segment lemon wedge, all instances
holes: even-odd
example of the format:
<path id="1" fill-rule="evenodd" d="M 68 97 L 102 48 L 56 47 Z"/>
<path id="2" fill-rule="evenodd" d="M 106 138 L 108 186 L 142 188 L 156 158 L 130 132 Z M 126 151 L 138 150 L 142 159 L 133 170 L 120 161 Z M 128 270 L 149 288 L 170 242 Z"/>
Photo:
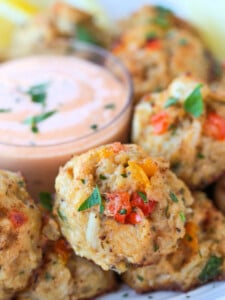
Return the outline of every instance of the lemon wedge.
<path id="1" fill-rule="evenodd" d="M 41 8 L 37 5 L 28 1 L 24 0 L 9 0 L 11 1 L 4 0 L 0 0 L 0 37 L 1 35 L 0 44 L 0 58 L 4 58 L 5 54 L 10 46 L 12 37 L 16 26 L 17 24 L 21 24 L 27 21 L 31 17 L 38 13 L 39 12 Z"/>
<path id="2" fill-rule="evenodd" d="M 221 0 L 222 1 L 200 0 L 183 0 L 185 5 L 188 13 L 188 18 L 199 30 L 206 44 L 216 57 L 221 60 L 225 60 L 225 1 Z"/>

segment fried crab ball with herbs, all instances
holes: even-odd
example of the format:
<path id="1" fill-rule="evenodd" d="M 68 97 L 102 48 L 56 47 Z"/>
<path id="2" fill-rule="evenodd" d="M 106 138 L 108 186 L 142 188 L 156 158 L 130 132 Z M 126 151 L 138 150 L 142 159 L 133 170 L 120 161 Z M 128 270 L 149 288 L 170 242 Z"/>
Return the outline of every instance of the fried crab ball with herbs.
<path id="1" fill-rule="evenodd" d="M 10 299 L 18 291 L 22 290 L 27 284 L 30 276 L 35 268 L 39 265 L 41 258 L 41 251 L 39 243 L 41 226 L 41 218 L 39 210 L 34 203 L 28 194 L 25 188 L 25 184 L 23 178 L 18 174 L 6 171 L 0 170 L 0 230 L 1 234 L 0 239 L 0 299 L 5 300 Z"/>
<path id="2" fill-rule="evenodd" d="M 189 73 L 202 80 L 209 80 L 212 72 L 212 67 L 214 63 L 210 56 L 207 52 L 198 35 L 181 22 L 179 27 L 179 20 L 169 10 L 162 13 L 160 9 L 153 7 L 146 7 L 132 16 L 130 22 L 128 21 L 128 26 L 124 25 L 120 36 L 115 44 L 112 48 L 112 52 L 122 60 L 128 69 L 134 82 L 134 90 L 135 102 L 139 101 L 142 96 L 147 93 L 161 90 L 167 87 L 171 80 L 184 73 Z"/>
<path id="3" fill-rule="evenodd" d="M 138 292 L 144 292 L 156 290 L 179 290 L 186 291 L 209 281 L 218 280 L 225 280 L 225 217 L 215 208 L 210 200 L 203 193 L 197 192 L 194 195 L 194 202 L 192 214 L 188 216 L 185 227 L 186 231 L 184 238 L 179 241 L 178 249 L 173 253 L 167 256 L 163 256 L 157 264 L 153 264 L 149 266 L 129 269 L 123 276 L 124 281 Z"/>
<path id="4" fill-rule="evenodd" d="M 116 283 L 115 277 L 112 271 L 104 271 L 92 262 L 80 257 L 76 256 L 69 245 L 61 236 L 56 223 L 52 218 L 49 218 L 43 228 L 42 235 L 43 252 L 44 254 L 42 264 L 33 273 L 28 286 L 23 292 L 17 295 L 16 300 L 69 300 L 88 299 L 115 289 L 117 284 Z"/>
<path id="5" fill-rule="evenodd" d="M 160 93 L 153 93 L 145 96 L 135 109 L 132 127 L 132 141 L 140 145 L 152 156 L 162 156 L 169 160 L 172 168 L 178 176 L 186 182 L 191 188 L 202 187 L 213 181 L 225 171 L 225 110 L 223 102 L 217 99 L 207 86 L 190 77 L 186 76 L 174 80 L 166 90 Z"/>
<path id="6" fill-rule="evenodd" d="M 184 217 L 188 212 L 188 206 L 193 202 L 189 191 L 183 182 L 178 179 L 168 168 L 168 163 L 160 159 L 151 159 L 138 145 L 123 145 L 119 143 L 115 143 L 94 149 L 72 159 L 62 168 L 56 179 L 56 192 L 55 211 L 58 217 L 62 232 L 78 255 L 91 259 L 105 270 L 112 269 L 120 273 L 125 271 L 129 264 L 142 265 L 147 265 L 156 261 L 162 255 L 168 254 L 176 249 L 177 241 L 184 236 Z M 160 251 L 155 251 L 156 244 Z"/>

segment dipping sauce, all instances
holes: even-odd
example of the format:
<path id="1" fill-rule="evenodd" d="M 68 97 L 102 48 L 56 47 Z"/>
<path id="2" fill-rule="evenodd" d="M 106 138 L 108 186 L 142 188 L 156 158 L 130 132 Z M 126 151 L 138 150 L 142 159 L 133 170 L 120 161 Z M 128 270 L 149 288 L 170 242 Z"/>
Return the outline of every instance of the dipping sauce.
<path id="1" fill-rule="evenodd" d="M 78 154 L 98 145 L 115 141 L 127 142 L 131 106 L 129 102 L 129 93 L 122 83 L 108 70 L 93 63 L 73 56 L 42 56 L 29 57 L 7 62 L 0 65 L 0 149 L 1 153 L 0 162 L 0 168 L 8 169 L 14 171 L 21 171 L 27 180 L 30 193 L 36 197 L 41 192 L 54 192 L 54 180 L 60 165 L 64 164 L 73 154 Z"/>

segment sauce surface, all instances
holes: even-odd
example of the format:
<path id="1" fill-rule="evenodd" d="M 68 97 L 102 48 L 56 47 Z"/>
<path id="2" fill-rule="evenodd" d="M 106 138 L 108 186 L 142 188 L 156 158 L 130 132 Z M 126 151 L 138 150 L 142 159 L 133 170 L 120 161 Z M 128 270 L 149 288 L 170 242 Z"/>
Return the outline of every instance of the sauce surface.
<path id="1" fill-rule="evenodd" d="M 122 110 L 126 104 L 126 97 L 127 93 L 119 81 L 105 69 L 87 61 L 70 56 L 34 56 L 0 64 L 0 143 L 24 146 L 39 146 L 52 145 L 72 141 L 93 133 L 108 125 Z"/>

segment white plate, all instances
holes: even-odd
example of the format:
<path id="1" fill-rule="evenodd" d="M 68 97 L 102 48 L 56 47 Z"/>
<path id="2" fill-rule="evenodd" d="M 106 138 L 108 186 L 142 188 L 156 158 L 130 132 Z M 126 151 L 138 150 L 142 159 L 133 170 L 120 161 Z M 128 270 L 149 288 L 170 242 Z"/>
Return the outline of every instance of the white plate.
<path id="1" fill-rule="evenodd" d="M 214 282 L 193 290 L 187 293 L 173 292 L 156 292 L 140 295 L 136 293 L 128 287 L 124 285 L 116 292 L 97 298 L 103 300 L 122 300 L 126 299 L 131 300 L 146 300 L 150 299 L 157 300 L 188 300 L 186 299 L 195 300 L 221 300 L 225 299 L 225 282 Z M 199 1 L 197 0 L 184 0 L 180 1 L 176 0 L 96 0 L 103 8 L 108 14 L 111 19 L 116 19 L 124 17 L 136 10 L 140 7 L 145 4 L 158 4 L 163 5 L 169 8 L 174 11 L 178 14 L 185 17 L 188 13 L 186 9 L 185 2 L 188 1 Z M 81 2 L 84 0 L 68 0 L 71 2 Z M 213 0 L 205 0 L 205 5 L 207 5 L 207 2 Z M 219 1 L 225 1 L 223 0 L 216 0 Z M 93 0 L 90 0 L 91 3 Z"/>

